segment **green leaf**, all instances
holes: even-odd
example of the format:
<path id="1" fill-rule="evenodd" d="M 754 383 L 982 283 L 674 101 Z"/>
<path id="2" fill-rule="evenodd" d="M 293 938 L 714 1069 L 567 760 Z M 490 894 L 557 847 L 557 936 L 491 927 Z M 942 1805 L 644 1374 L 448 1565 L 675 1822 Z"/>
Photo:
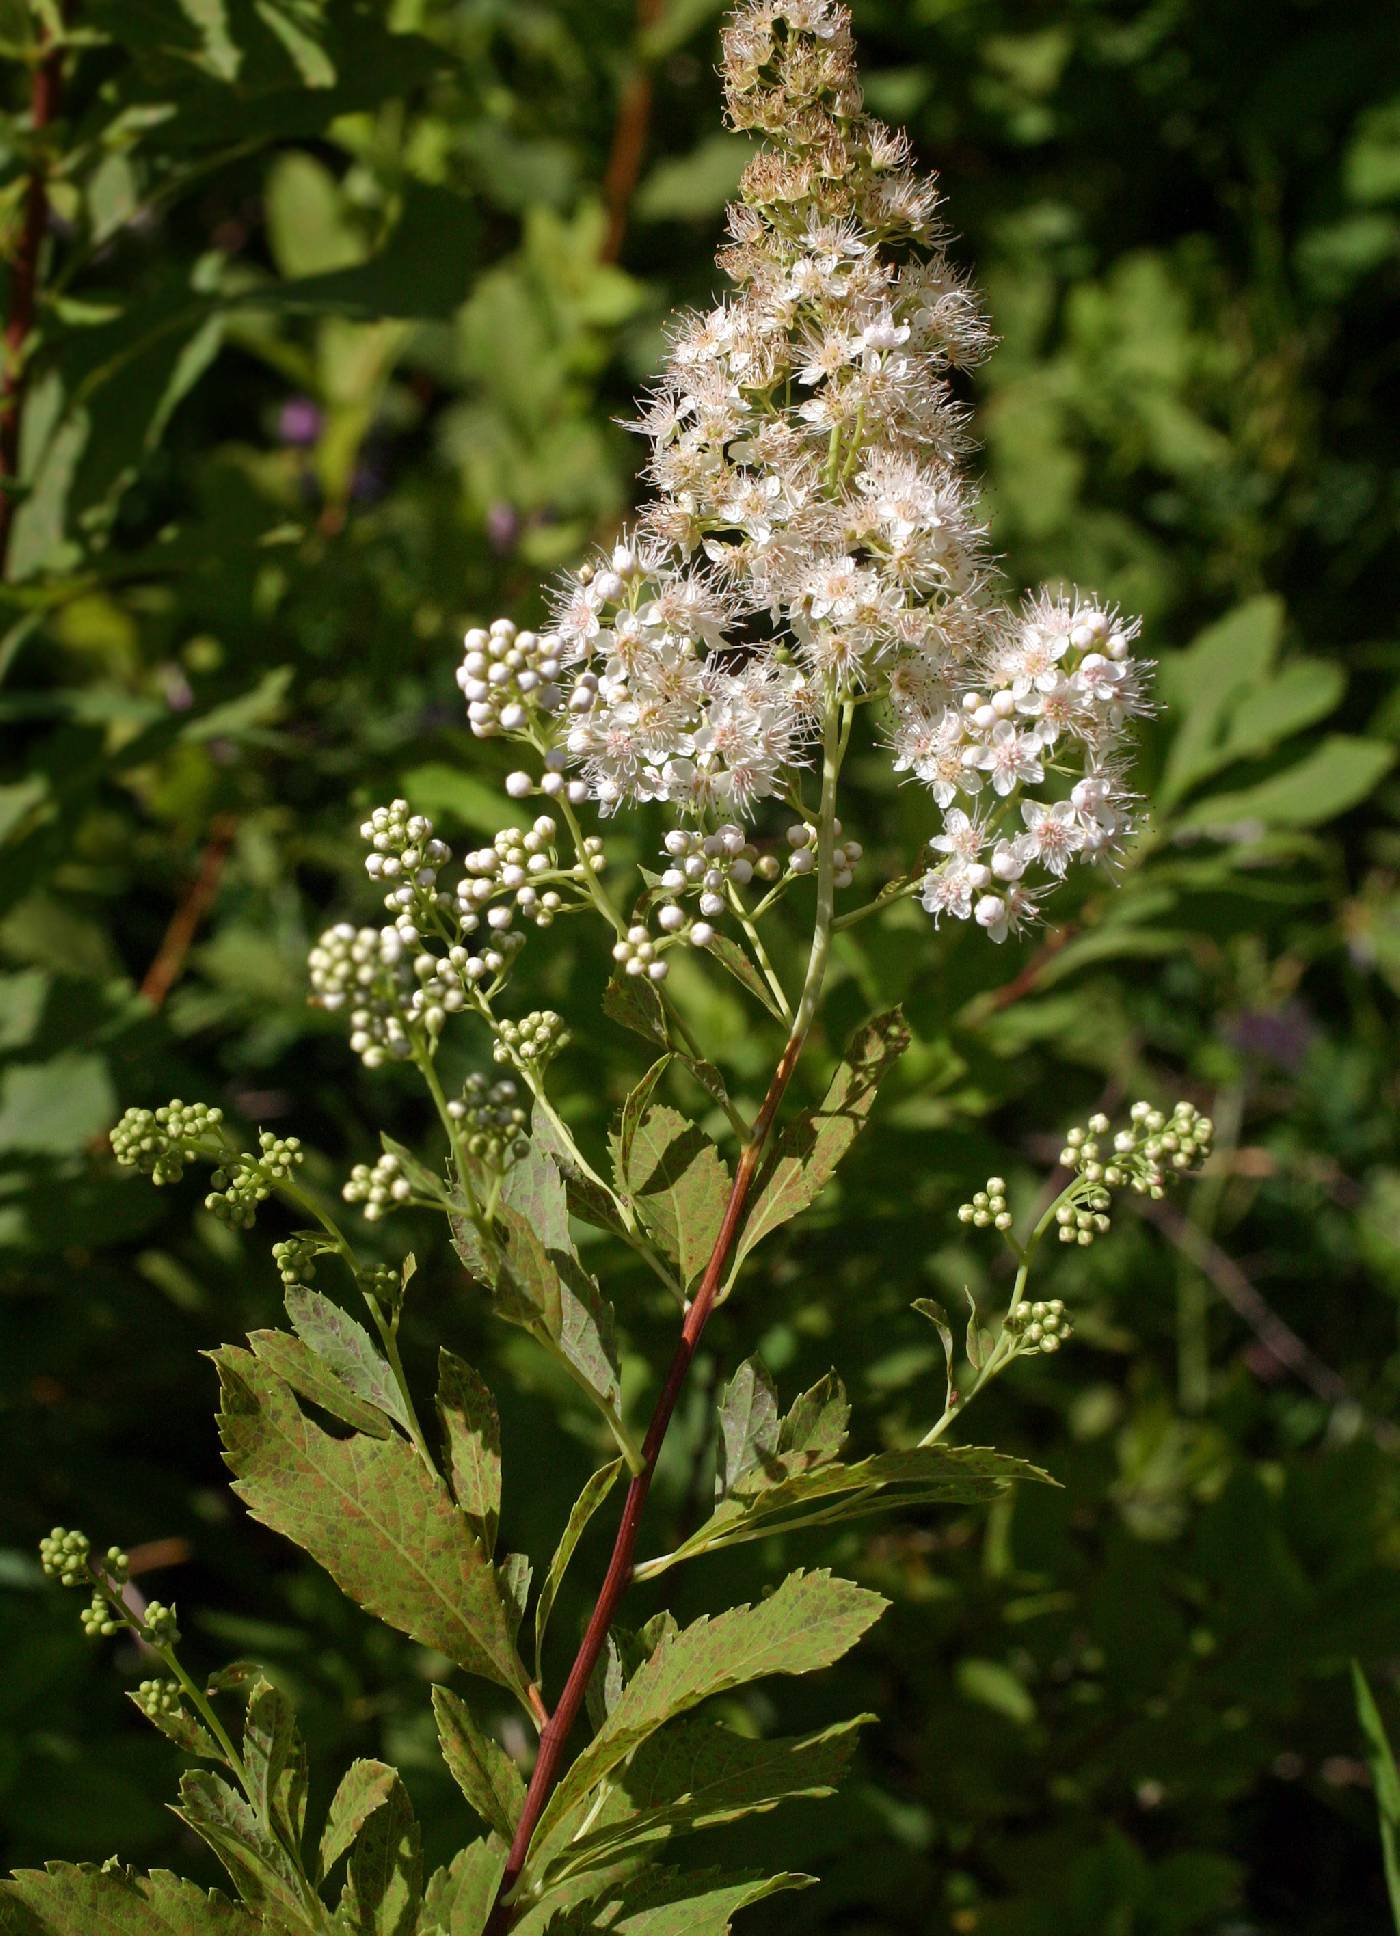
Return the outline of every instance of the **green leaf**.
<path id="1" fill-rule="evenodd" d="M 402 1439 L 332 1438 L 306 1419 L 289 1388 L 245 1350 L 226 1346 L 212 1355 L 220 1370 L 222 1406 L 219 1423 L 226 1461 L 235 1475 L 234 1489 L 256 1519 L 304 1547 L 360 1606 L 425 1646 L 435 1647 L 465 1668 L 523 1695 L 528 1682 L 512 1641 L 509 1619 L 490 1560 L 449 1494 L 410 1445 Z"/>
<path id="2" fill-rule="evenodd" d="M 592 1827 L 570 1843 L 565 1859 L 569 1866 L 591 1866 L 646 1843 L 725 1824 L 751 1814 L 767 1812 L 789 1799 L 826 1796 L 835 1791 L 855 1747 L 857 1730 L 874 1717 L 862 1716 L 805 1737 L 756 1740 L 703 1720 L 683 1720 L 644 1742 L 618 1777 Z"/>
<path id="3" fill-rule="evenodd" d="M 543 1936 L 547 1928 L 574 1936 L 658 1936 L 727 1936 L 736 1913 L 777 1893 L 811 1887 L 814 1877 L 789 1872 L 770 1877 L 724 1875 L 716 1871 L 690 1873 L 646 1868 L 642 1873 L 621 1876 L 600 1892 L 597 1882 L 586 1874 L 574 1882 L 572 1889 L 555 1890 L 515 1926 L 519 1936 Z M 596 1897 L 596 1903 L 586 1922 L 554 1921 L 561 1906 L 573 1899 Z"/>
<path id="4" fill-rule="evenodd" d="M 127 1697 L 156 1729 L 185 1753 L 202 1758 L 222 1762 L 223 1752 L 205 1727 L 183 1708 L 170 1712 L 147 1713 L 141 1704 L 135 1691 L 128 1691 Z"/>
<path id="5" fill-rule="evenodd" d="M 504 1318 L 525 1328 L 558 1357 L 575 1381 L 604 1408 L 615 1408 L 620 1401 L 620 1376 L 616 1356 L 613 1313 L 580 1261 L 569 1233 L 566 1186 L 559 1168 L 545 1152 L 532 1144 L 527 1155 L 516 1162 L 506 1179 L 496 1213 L 502 1232 L 503 1265 L 495 1288 L 495 1307 Z"/>
<path id="6" fill-rule="evenodd" d="M 323 1882 L 338 1861 L 351 1847 L 370 1816 L 386 1802 L 399 1777 L 394 1769 L 375 1759 L 361 1759 L 353 1762 L 338 1785 L 330 1806 L 320 1842 L 318 1878 Z"/>
<path id="7" fill-rule="evenodd" d="M 814 1111 L 805 1112 L 784 1131 L 760 1173 L 730 1276 L 731 1282 L 743 1260 L 764 1237 L 812 1203 L 830 1179 L 839 1162 L 862 1129 L 873 1105 L 878 1085 L 908 1045 L 910 1037 L 898 1007 L 877 1016 L 857 1030 L 833 1076 L 822 1104 Z"/>
<path id="8" fill-rule="evenodd" d="M 579 1540 L 591 1519 L 607 1497 L 623 1468 L 624 1461 L 620 1458 L 597 1470 L 591 1475 L 571 1509 L 567 1523 L 551 1561 L 536 1604 L 534 1628 L 536 1681 L 542 1678 L 542 1654 L 545 1632 L 561 1583 Z"/>
<path id="9" fill-rule="evenodd" d="M 665 1048 L 670 1047 L 663 1004 L 654 984 L 644 977 L 615 973 L 605 988 L 602 1000 L 603 1010 L 611 1019 L 640 1036 Z"/>
<path id="10" fill-rule="evenodd" d="M 494 1553 L 501 1497 L 501 1449 L 499 1416 L 492 1393 L 471 1366 L 445 1348 L 440 1350 L 437 1409 L 442 1431 L 448 1478 L 457 1502 L 488 1556 Z"/>
<path id="11" fill-rule="evenodd" d="M 722 1499 L 735 1490 L 754 1468 L 762 1469 L 777 1452 L 780 1425 L 777 1395 L 771 1376 L 756 1356 L 742 1362 L 721 1396 L 718 1410 L 719 1426 L 716 1478 L 716 1499 Z"/>
<path id="12" fill-rule="evenodd" d="M 507 1845 L 496 1836 L 471 1843 L 431 1877 L 424 1895 L 425 1936 L 428 1929 L 440 1931 L 442 1936 L 481 1936 L 497 1895 L 507 1856 Z"/>
<path id="13" fill-rule="evenodd" d="M 444 1761 L 466 1800 L 488 1829 L 497 1830 L 509 1844 L 525 1798 L 525 1784 L 513 1761 L 473 1714 L 467 1702 L 447 1688 L 435 1684 L 432 1695 L 440 1745 Z"/>
<path id="14" fill-rule="evenodd" d="M 209 1892 L 161 1870 L 144 1877 L 123 1869 L 52 1863 L 42 1871 L 22 1870 L 0 1885 L 0 1928 L 6 1936 L 257 1936 L 259 1924 L 244 1910 L 217 1892 Z"/>
<path id="15" fill-rule="evenodd" d="M 633 206 L 640 221 L 701 219 L 717 214 L 735 191 L 752 149 L 747 139 L 717 132 L 706 137 L 689 154 L 661 159 L 647 174 L 639 188 Z"/>
<path id="16" fill-rule="evenodd" d="M 421 1836 L 408 1795 L 396 1773 L 383 1803 L 368 1818 L 351 1848 L 348 1872 L 337 1916 L 337 1926 L 361 1936 L 416 1936 L 422 1897 Z"/>
<path id="17" fill-rule="evenodd" d="M 1252 785 L 1233 792 L 1209 795 L 1189 809 L 1176 824 L 1177 831 L 1198 829 L 1224 835 L 1242 826 L 1303 827 L 1322 825 L 1365 799 L 1395 764 L 1396 749 L 1377 740 L 1333 734 L 1322 739 L 1293 764 Z"/>
<path id="18" fill-rule="evenodd" d="M 957 1397 L 954 1381 L 955 1348 L 952 1329 L 945 1311 L 942 1306 L 933 1300 L 921 1298 L 914 1301 L 912 1307 L 931 1322 L 939 1335 L 945 1357 L 946 1377 L 945 1410 L 951 1408 Z"/>
<path id="19" fill-rule="evenodd" d="M 293 1708 L 286 1696 L 270 1682 L 260 1677 L 251 1690 L 245 1719 L 243 1757 L 252 1790 L 252 1800 L 259 1814 L 290 1849 L 299 1851 L 305 1826 L 308 1773 L 306 1749 L 299 1732 Z"/>
<path id="20" fill-rule="evenodd" d="M 665 1104 L 648 1107 L 631 1134 L 617 1180 L 650 1235 L 677 1264 L 683 1283 L 689 1287 L 704 1271 L 722 1226 L 731 1188 L 728 1169 L 706 1133 Z"/>
<path id="21" fill-rule="evenodd" d="M 669 1555 L 640 1564 L 638 1578 L 651 1578 L 679 1562 L 779 1531 L 793 1531 L 931 1504 L 976 1504 L 993 1500 L 1017 1479 L 1053 1483 L 1043 1471 L 1015 1458 L 985 1448 L 938 1444 L 879 1454 L 851 1464 L 826 1463 L 763 1484 L 761 1467 L 751 1470 L 748 1490 L 722 1500 L 709 1519 Z"/>
<path id="22" fill-rule="evenodd" d="M 774 1673 L 799 1675 L 828 1666 L 845 1654 L 880 1616 L 887 1602 L 875 1593 L 823 1571 L 794 1573 L 765 1601 L 697 1621 L 662 1642 L 632 1678 L 601 1727 L 559 1783 L 537 1830 L 535 1847 L 546 1860 L 557 1832 L 571 1808 L 663 1725 L 713 1696 Z"/>
<path id="23" fill-rule="evenodd" d="M 568 1209 L 574 1216 L 598 1229 L 617 1235 L 629 1235 L 627 1225 L 611 1192 L 596 1179 L 581 1168 L 574 1152 L 560 1135 L 549 1112 L 537 1103 L 532 1116 L 531 1139 L 556 1165 L 564 1177 Z"/>
<path id="24" fill-rule="evenodd" d="M 1400 1777 L 1390 1742 L 1370 1688 L 1359 1665 L 1353 1661 L 1352 1671 L 1355 1705 L 1365 1742 L 1376 1800 L 1383 1860 L 1392 1917 L 1396 1931 L 1400 1933 Z"/>
<path id="25" fill-rule="evenodd" d="M 263 1330 L 250 1334 L 248 1342 L 258 1360 L 306 1400 L 359 1431 L 381 1438 L 392 1437 L 392 1427 L 383 1410 L 355 1396 L 323 1358 L 301 1339 L 283 1331 Z"/>
<path id="26" fill-rule="evenodd" d="M 717 932 L 706 946 L 705 953 L 714 959 L 751 994 L 756 998 L 772 1017 L 786 1026 L 789 1019 L 779 1006 L 759 971 L 749 957 L 731 937 Z"/>
<path id="27" fill-rule="evenodd" d="M 1160 668 L 1159 679 L 1169 715 L 1180 720 L 1171 744 L 1157 799 L 1163 807 L 1173 804 L 1218 766 L 1216 751 L 1231 705 L 1241 694 L 1259 689 L 1273 667 L 1282 638 L 1285 607 L 1274 594 L 1249 599 L 1200 634 L 1186 651 L 1170 656 Z"/>
<path id="28" fill-rule="evenodd" d="M 269 1920 L 273 1928 L 303 1929 L 304 1890 L 299 1873 L 286 1849 L 265 1831 L 242 1795 L 220 1776 L 204 1769 L 187 1773 L 180 1782 L 180 1805 L 172 1810 L 209 1845 L 229 1874 L 245 1903 Z"/>
<path id="29" fill-rule="evenodd" d="M 533 1571 L 533 1563 L 527 1554 L 517 1552 L 505 1554 L 496 1567 L 496 1575 L 506 1610 L 511 1638 L 514 1643 L 525 1613 Z"/>
<path id="30" fill-rule="evenodd" d="M 778 1459 L 788 1472 L 824 1463 L 836 1457 L 845 1441 L 851 1409 L 841 1379 L 832 1371 L 796 1400 L 781 1423 L 778 1442 Z"/>
<path id="31" fill-rule="evenodd" d="M 421 1162 L 412 1151 L 386 1134 L 381 1133 L 381 1144 L 385 1152 L 395 1157 L 404 1175 L 417 1195 L 445 1205 L 452 1201 L 450 1191 L 443 1177 Z"/>
<path id="32" fill-rule="evenodd" d="M 298 1336 L 352 1393 L 373 1405 L 407 1430 L 409 1417 L 390 1366 L 377 1349 L 365 1327 L 329 1299 L 308 1286 L 290 1284 L 284 1297 L 287 1313 Z"/>

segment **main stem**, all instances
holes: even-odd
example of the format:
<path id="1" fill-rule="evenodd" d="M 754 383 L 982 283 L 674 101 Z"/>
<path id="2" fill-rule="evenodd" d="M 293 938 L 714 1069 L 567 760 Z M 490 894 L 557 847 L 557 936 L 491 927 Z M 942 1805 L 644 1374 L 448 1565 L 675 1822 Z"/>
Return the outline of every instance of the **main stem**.
<path id="1" fill-rule="evenodd" d="M 593 1612 L 558 1703 L 541 1734 L 538 1755 L 485 1936 L 505 1936 L 516 1912 L 508 1899 L 523 1872 L 534 1832 L 558 1777 L 561 1760 L 620 1603 L 632 1580 L 636 1538 L 660 1452 L 681 1392 L 725 1276 L 744 1219 L 753 1180 L 786 1091 L 809 1034 L 822 989 L 829 954 L 834 903 L 833 855 L 836 788 L 842 751 L 842 707 L 833 695 L 828 702 L 824 733 L 821 805 L 818 820 L 817 910 L 807 972 L 789 1036 L 739 1160 L 720 1229 L 703 1276 L 685 1316 L 678 1341 L 643 1442 L 641 1466 L 628 1487 L 609 1565 Z"/>
<path id="2" fill-rule="evenodd" d="M 9 309 L 3 335 L 3 368 L 0 372 L 0 580 L 6 576 L 12 527 L 15 513 L 24 402 L 32 335 L 37 311 L 40 261 L 48 223 L 49 201 L 46 159 L 41 152 L 35 154 L 26 188 L 20 233 L 11 268 Z M 62 54 L 50 45 L 34 66 L 31 93 L 30 122 L 37 143 L 60 112 L 62 84 Z"/>

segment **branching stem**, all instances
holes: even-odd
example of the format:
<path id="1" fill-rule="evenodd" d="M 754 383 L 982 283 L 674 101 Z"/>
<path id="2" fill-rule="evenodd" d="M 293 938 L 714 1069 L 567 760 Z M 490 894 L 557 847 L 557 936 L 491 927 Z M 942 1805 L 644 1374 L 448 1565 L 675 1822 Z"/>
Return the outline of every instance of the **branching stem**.
<path id="1" fill-rule="evenodd" d="M 504 1936 L 515 1918 L 513 1895 L 525 1869 L 531 1841 L 558 1777 L 565 1748 L 583 1705 L 586 1689 L 633 1574 L 633 1559 L 639 1526 L 664 1439 L 742 1228 L 752 1186 L 776 1118 L 816 1015 L 828 962 L 834 901 L 835 802 L 844 734 L 850 730 L 847 710 L 833 693 L 828 699 L 823 744 L 822 798 L 818 818 L 817 910 L 807 971 L 790 1031 L 752 1130 L 739 1159 L 719 1233 L 689 1309 L 642 1446 L 642 1464 L 629 1485 L 608 1568 L 583 1639 L 554 1712 L 541 1734 L 539 1751 L 496 1901 L 484 1936 Z"/>

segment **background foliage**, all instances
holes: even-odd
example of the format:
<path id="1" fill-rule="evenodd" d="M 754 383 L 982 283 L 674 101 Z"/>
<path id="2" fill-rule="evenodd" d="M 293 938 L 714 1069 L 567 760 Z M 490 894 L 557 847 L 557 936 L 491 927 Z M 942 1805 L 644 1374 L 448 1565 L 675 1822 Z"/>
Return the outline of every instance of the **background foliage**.
<path id="1" fill-rule="evenodd" d="M 1186 1207 L 1057 1266 L 1079 1326 L 1072 1350 L 997 1387 L 973 1434 L 1048 1464 L 1065 1483 L 994 1511 L 802 1541 L 787 1563 L 837 1563 L 896 1604 L 832 1689 L 783 1688 L 785 1727 L 875 1709 L 844 1805 L 793 1810 L 783 1858 L 827 1879 L 744 1926 L 994 1936 L 1329 1936 L 1390 1926 L 1348 1664 L 1358 1657 L 1394 1730 L 1400 1639 L 1395 1402 L 1400 1256 L 1394 1003 L 1400 989 L 1394 608 L 1400 96 L 1389 5 L 1279 0 L 1267 31 L 1240 0 L 855 0 L 870 97 L 939 170 L 1004 341 L 976 392 L 991 515 L 1013 581 L 1064 570 L 1146 612 L 1167 705 L 1147 752 L 1157 823 L 1122 888 L 1057 899 L 1058 931 L 1020 953 L 930 931 L 916 909 L 842 943 L 831 1030 L 902 998 L 917 1040 L 814 1227 L 767 1247 L 712 1331 L 712 1384 L 754 1343 L 795 1388 L 838 1360 L 891 1439 L 942 1390 L 938 1340 L 907 1308 L 920 1293 L 1003 1292 L 950 1213 L 991 1168 L 1032 1195 L 1069 1119 L 1127 1095 L 1210 1102 L 1221 1155 Z M 409 0 L 224 2 L 83 0 L 62 118 L 41 138 L 25 120 L 34 34 L 51 8 L 4 0 L 9 78 L 0 213 L 12 257 L 35 145 L 52 158 L 53 213 L 0 647 L 0 1321 L 2 1325 L 0 1811 L 7 1862 L 109 1854 L 213 1879 L 208 1860 L 165 1809 L 179 1758 L 120 1698 L 144 1670 L 132 1652 L 91 1650 L 39 1580 L 32 1540 L 58 1520 L 122 1542 L 207 1656 L 253 1653 L 301 1703 L 314 1754 L 382 1753 L 403 1766 L 435 1857 L 461 1829 L 426 1702 L 432 1660 L 364 1617 L 230 1499 L 216 1452 L 207 1351 L 276 1311 L 276 1269 L 198 1210 L 194 1185 L 158 1195 L 113 1165 L 102 1137 L 125 1103 L 202 1096 L 247 1123 L 303 1132 L 329 1185 L 392 1133 L 423 1136 L 421 1105 L 393 1073 L 366 1075 L 304 998 L 305 948 L 328 912 L 373 918 L 352 835 L 362 808 L 402 791 L 460 841 L 507 818 L 490 752 L 468 739 L 451 676 L 464 623 L 538 613 L 536 581 L 626 516 L 637 448 L 614 423 L 654 363 L 667 314 L 712 288 L 711 249 L 743 147 L 718 131 L 711 0 Z M 418 1250 L 421 1328 L 528 1386 L 505 1426 L 510 1543 L 548 1547 L 596 1453 L 592 1424 L 518 1346 L 486 1329 L 430 1229 L 384 1234 Z M 594 1136 L 634 1070 L 626 1035 L 586 1028 L 558 1071 L 567 1115 Z M 537 996 L 586 1015 L 606 966 L 569 924 L 534 952 Z M 871 762 L 857 830 L 875 865 L 909 845 L 913 811 Z M 698 1399 L 658 1484 L 655 1525 L 694 1522 Z M 712 988 L 700 1019 L 752 1084 L 739 995 Z M 690 1614 L 744 1595 L 744 1557 L 682 1582 Z M 566 1589 L 553 1644 L 564 1651 L 586 1608 L 584 1564 Z M 542 1459 L 562 1417 L 573 1451 Z"/>

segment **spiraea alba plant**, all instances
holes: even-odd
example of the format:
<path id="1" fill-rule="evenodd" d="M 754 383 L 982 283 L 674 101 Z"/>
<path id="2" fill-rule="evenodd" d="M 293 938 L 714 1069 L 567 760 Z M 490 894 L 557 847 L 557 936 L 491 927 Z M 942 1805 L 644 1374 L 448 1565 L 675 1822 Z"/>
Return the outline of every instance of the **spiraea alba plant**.
<path id="1" fill-rule="evenodd" d="M 136 1634 L 151 1668 L 132 1698 L 199 1765 L 182 1778 L 178 1812 L 226 1866 L 237 1901 L 111 1864 L 25 1873 L 6 1886 L 8 1927 L 60 1931 L 375 1932 L 377 1936 L 721 1933 L 742 1907 L 811 1878 L 726 1871 L 723 1825 L 837 1785 L 862 1719 L 803 1738 L 763 1739 L 693 1712 L 715 1695 L 834 1663 L 882 1614 L 881 1596 L 818 1567 L 770 1579 L 768 1535 L 984 1499 L 1043 1473 L 947 1436 L 976 1392 L 1023 1354 L 1055 1352 L 1072 1334 L 1068 1312 L 1036 1282 L 1046 1236 L 1085 1245 L 1105 1232 L 1116 1193 L 1159 1194 L 1208 1151 L 1211 1124 L 1186 1104 L 1092 1120 L 1066 1137 L 1064 1188 L 1020 1227 L 995 1176 L 957 1214 L 1011 1249 L 1015 1284 L 999 1323 L 976 1316 L 958 1349 L 942 1309 L 919 1305 L 942 1333 L 949 1368 L 917 1443 L 846 1457 L 849 1408 L 837 1373 L 784 1398 L 755 1358 L 728 1366 L 713 1436 L 714 1510 L 683 1533 L 645 1509 L 662 1445 L 716 1305 L 743 1296 L 743 1267 L 761 1242 L 813 1202 L 860 1131 L 908 1036 L 897 1011 L 859 1028 L 813 1109 L 784 1105 L 800 1057 L 827 1054 L 818 1023 L 833 937 L 908 896 L 942 922 L 975 922 L 992 945 L 1026 928 L 1069 867 L 1111 865 L 1134 825 L 1126 745 L 1147 686 L 1131 620 L 1081 594 L 1001 602 L 964 466 L 968 438 L 951 382 L 989 343 L 976 298 L 940 247 L 936 189 L 912 168 L 906 141 L 863 113 L 846 11 L 829 0 L 747 0 L 724 33 L 729 120 L 760 136 L 720 260 L 732 289 L 709 313 L 677 324 L 666 370 L 640 415 L 653 494 L 634 531 L 559 588 L 549 630 L 473 629 L 458 677 L 474 733 L 519 747 L 507 790 L 523 822 L 456 860 L 427 818 L 397 800 L 366 820 L 367 868 L 388 920 L 330 928 L 310 954 L 311 999 L 341 1015 L 365 1065 L 412 1064 L 433 1101 L 438 1143 L 418 1154 L 389 1140 L 345 1180 L 341 1212 L 307 1186 L 295 1136 L 244 1144 L 205 1103 L 132 1109 L 112 1137 L 117 1158 L 166 1185 L 210 1165 L 209 1210 L 244 1228 L 273 1200 L 294 1228 L 273 1246 L 291 1325 L 219 1350 L 222 1442 L 237 1494 L 254 1517 L 302 1547 L 364 1608 L 462 1671 L 431 1690 L 442 1753 L 465 1798 L 461 1853 L 425 1878 L 412 1808 L 398 1773 L 374 1760 L 328 1772 L 329 1813 L 308 1824 L 306 1757 L 287 1698 L 267 1679 L 196 1673 L 181 1660 L 175 1612 L 134 1593 L 123 1554 L 60 1527 L 44 1544 L 45 1568 L 89 1597 L 87 1629 Z M 497 1400 L 470 1365 L 444 1350 L 432 1400 L 406 1378 L 397 1338 L 412 1273 L 365 1262 L 352 1229 L 391 1215 L 448 1218 L 465 1293 L 523 1332 L 591 1401 L 606 1454 L 546 1556 L 507 1552 Z M 527 1006 L 534 932 L 575 916 L 606 923 L 616 966 L 605 1009 L 648 1047 L 604 1150 L 582 1148 L 550 1099 L 550 1065 L 569 1043 L 563 1016 Z M 865 885 L 860 829 L 841 820 L 843 763 L 857 734 L 928 798 L 927 845 L 896 881 Z M 675 1303 L 675 1352 L 637 1403 L 624 1402 L 615 1330 L 629 1321 L 575 1247 L 579 1223 L 645 1259 L 650 1296 Z M 765 1094 L 727 1087 L 722 1045 L 698 1040 L 668 975 L 677 951 L 743 984 L 775 1045 Z M 679 1627 L 655 1581 L 745 1541 L 753 1546 L 753 1601 Z M 617 1531 L 566 1674 L 546 1674 L 550 1614 L 584 1528 L 607 1513 Z M 640 810 L 656 834 L 655 864 L 624 881 L 606 866 L 609 822 Z M 479 1071 L 449 1094 L 438 1049 L 456 1031 L 475 1033 Z M 533 1745 L 513 1756 L 493 1728 L 504 1700 L 517 1702 Z"/>

